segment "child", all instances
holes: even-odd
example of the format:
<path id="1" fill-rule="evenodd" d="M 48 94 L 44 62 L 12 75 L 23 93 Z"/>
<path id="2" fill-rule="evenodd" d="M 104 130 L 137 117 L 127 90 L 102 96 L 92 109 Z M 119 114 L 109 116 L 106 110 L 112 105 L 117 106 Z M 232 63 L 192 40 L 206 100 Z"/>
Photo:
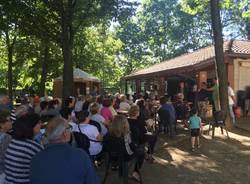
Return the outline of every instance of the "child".
<path id="1" fill-rule="evenodd" d="M 189 119 L 190 126 L 191 132 L 191 141 L 192 151 L 196 150 L 195 149 L 195 139 L 197 142 L 197 148 L 200 148 L 200 143 L 199 138 L 201 127 L 201 119 L 198 115 L 197 117 L 197 111 L 196 109 L 192 109 L 191 113 L 192 115 Z"/>

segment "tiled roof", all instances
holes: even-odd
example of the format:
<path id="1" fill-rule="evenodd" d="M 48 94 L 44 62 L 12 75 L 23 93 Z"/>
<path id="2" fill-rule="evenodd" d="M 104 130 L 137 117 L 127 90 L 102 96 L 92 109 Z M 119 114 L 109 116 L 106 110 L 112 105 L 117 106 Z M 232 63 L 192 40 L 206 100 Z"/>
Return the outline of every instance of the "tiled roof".
<path id="1" fill-rule="evenodd" d="M 92 75 L 85 72 L 78 68 L 75 68 L 73 71 L 73 75 L 74 79 L 83 79 L 89 81 L 101 82 L 100 81 L 97 77 L 92 76 Z M 64 77 L 60 76 L 55 79 L 56 80 L 62 80 L 63 78 Z"/>
<path id="2" fill-rule="evenodd" d="M 173 58 L 144 69 L 140 70 L 137 71 L 129 75 L 125 76 L 125 78 L 136 77 L 141 75 L 145 75 L 164 71 L 182 68 L 187 67 L 192 65 L 196 65 L 201 64 L 206 61 L 215 57 L 214 49 L 213 45 L 207 47 L 199 49 L 191 53 L 189 53 Z M 234 40 L 232 41 L 225 41 L 224 44 L 224 51 L 228 54 L 238 54 L 249 55 L 250 58 L 250 41 L 246 41 Z"/>

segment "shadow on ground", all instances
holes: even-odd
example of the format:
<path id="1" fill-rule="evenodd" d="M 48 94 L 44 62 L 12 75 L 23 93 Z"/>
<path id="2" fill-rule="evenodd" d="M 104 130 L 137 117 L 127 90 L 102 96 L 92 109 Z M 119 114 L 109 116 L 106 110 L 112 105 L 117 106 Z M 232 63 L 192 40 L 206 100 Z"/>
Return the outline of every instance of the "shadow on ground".
<path id="1" fill-rule="evenodd" d="M 155 163 L 151 164 L 146 161 L 142 169 L 143 181 L 144 184 L 207 184 L 246 184 L 250 183 L 250 132 L 239 129 L 231 129 L 229 132 L 229 140 L 224 134 L 223 136 L 218 128 L 215 133 L 215 138 L 211 140 L 211 135 L 202 135 L 201 142 L 202 145 L 200 149 L 196 149 L 195 152 L 191 152 L 190 146 L 189 131 L 179 130 L 176 139 L 168 139 L 166 135 L 160 135 L 158 141 L 155 156 Z M 116 172 L 110 172 L 108 179 L 107 184 L 116 184 L 120 183 Z M 104 169 L 99 169 L 98 172 L 102 180 Z M 208 127 L 204 127 L 206 132 Z M 130 181 L 131 184 L 136 182 Z"/>

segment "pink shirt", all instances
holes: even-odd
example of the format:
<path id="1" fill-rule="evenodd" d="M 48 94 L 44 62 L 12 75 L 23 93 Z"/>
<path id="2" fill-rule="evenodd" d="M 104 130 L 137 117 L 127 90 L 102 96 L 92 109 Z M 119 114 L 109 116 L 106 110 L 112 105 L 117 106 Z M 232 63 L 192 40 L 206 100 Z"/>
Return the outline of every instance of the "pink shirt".
<path id="1" fill-rule="evenodd" d="M 113 120 L 113 116 L 112 113 L 108 107 L 104 107 L 100 110 L 102 111 L 100 112 L 102 116 L 103 116 L 106 121 L 110 120 L 111 121 Z"/>

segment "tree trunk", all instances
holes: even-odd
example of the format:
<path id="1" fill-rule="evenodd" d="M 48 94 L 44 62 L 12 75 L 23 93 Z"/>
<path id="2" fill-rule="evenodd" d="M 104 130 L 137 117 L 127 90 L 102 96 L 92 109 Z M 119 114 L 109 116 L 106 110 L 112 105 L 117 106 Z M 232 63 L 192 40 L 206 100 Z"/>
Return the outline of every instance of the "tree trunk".
<path id="1" fill-rule="evenodd" d="M 13 84 L 13 74 L 12 70 L 13 64 L 13 53 L 14 45 L 16 40 L 16 36 L 15 35 L 13 39 L 11 44 L 9 32 L 7 31 L 5 32 L 6 36 L 6 41 L 8 57 L 8 94 L 11 104 L 13 101 L 13 88 L 12 90 Z"/>
<path id="2" fill-rule="evenodd" d="M 226 119 L 226 126 L 231 128 L 232 124 L 228 120 L 229 115 L 228 110 L 229 109 L 228 102 L 228 82 L 227 75 L 226 66 L 224 62 L 223 40 L 222 33 L 222 29 L 220 15 L 219 4 L 219 0 L 210 0 L 211 9 L 212 27 L 214 36 L 215 48 L 216 68 L 218 77 L 219 85 L 219 92 L 221 109 Z"/>
<path id="3" fill-rule="evenodd" d="M 65 9 L 63 10 L 62 11 L 61 19 L 62 33 L 62 49 L 64 62 L 63 75 L 63 100 L 72 95 L 73 95 L 73 65 L 72 56 L 73 38 L 72 21 L 73 13 L 73 9 L 71 0 L 69 0 Z"/>
<path id="4" fill-rule="evenodd" d="M 45 43 L 44 48 L 44 56 L 42 60 L 42 71 L 41 76 L 40 87 L 39 94 L 41 97 L 45 96 L 45 85 L 47 78 L 48 66 L 49 52 L 49 48 L 48 43 Z"/>

